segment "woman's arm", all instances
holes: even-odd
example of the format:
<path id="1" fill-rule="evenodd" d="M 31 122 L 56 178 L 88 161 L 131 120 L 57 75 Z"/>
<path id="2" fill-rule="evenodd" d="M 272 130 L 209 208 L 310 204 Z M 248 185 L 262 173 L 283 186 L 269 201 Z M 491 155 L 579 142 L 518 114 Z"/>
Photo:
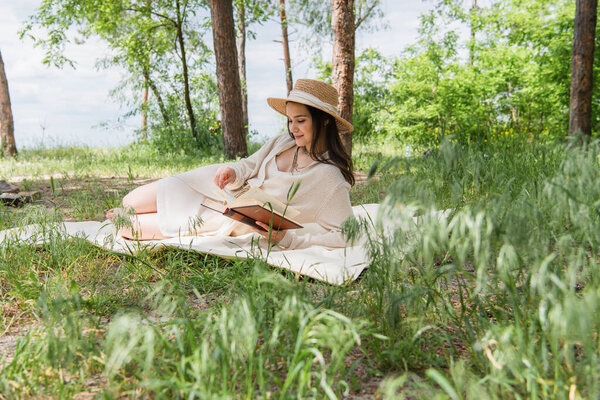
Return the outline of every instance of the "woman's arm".
<path id="1" fill-rule="evenodd" d="M 248 157 L 232 163 L 227 164 L 228 167 L 232 168 L 235 174 L 235 179 L 227 184 L 226 189 L 232 191 L 236 190 L 242 187 L 245 181 L 257 173 L 262 163 L 269 154 L 282 138 L 283 135 L 278 135 L 268 141 L 257 151 Z"/>
<path id="2" fill-rule="evenodd" d="M 349 185 L 345 182 L 338 185 L 328 198 L 324 199 L 323 205 L 317 215 L 316 225 L 320 227 L 322 232 L 301 234 L 293 230 L 286 230 L 284 236 L 277 244 L 280 248 L 289 249 L 300 249 L 309 247 L 315 245 L 331 248 L 340 248 L 346 246 L 346 241 L 341 232 L 341 224 L 348 218 L 353 216 L 352 208 L 349 196 Z"/>

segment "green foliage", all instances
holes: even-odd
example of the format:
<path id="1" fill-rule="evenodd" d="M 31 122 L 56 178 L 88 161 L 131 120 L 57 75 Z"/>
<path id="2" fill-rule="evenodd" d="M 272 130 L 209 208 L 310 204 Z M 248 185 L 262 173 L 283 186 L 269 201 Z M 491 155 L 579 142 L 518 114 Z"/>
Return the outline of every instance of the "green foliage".
<path id="1" fill-rule="evenodd" d="M 377 142 L 382 139 L 379 132 L 381 128 L 377 119 L 377 115 L 389 105 L 389 90 L 386 84 L 391 77 L 391 70 L 389 61 L 374 49 L 366 49 L 356 60 L 356 65 L 354 83 L 354 97 L 353 120 L 354 130 L 353 135 L 353 139 L 360 143 L 370 143 Z"/>
<path id="2" fill-rule="evenodd" d="M 291 292 L 280 297 L 272 295 L 281 291 L 271 286 L 284 284 L 280 279 L 260 272 L 252 279 L 264 295 L 238 298 L 219 310 L 190 319 L 191 315 L 178 315 L 177 309 L 181 306 L 169 299 L 157 300 L 161 305 L 163 324 L 147 324 L 137 315 L 125 315 L 115 318 L 108 330 L 106 338 L 107 363 L 106 372 L 109 379 L 119 382 L 125 377 L 118 376 L 125 373 L 130 377 L 133 373 L 139 381 L 136 385 L 162 397 L 170 397 L 174 395 L 206 397 L 235 395 L 246 398 L 267 397 L 270 391 L 277 391 L 281 397 L 316 395 L 333 398 L 344 389 L 344 383 L 332 380 L 336 374 L 344 371 L 344 356 L 359 339 L 357 329 L 348 318 L 334 312 L 317 310 Z"/>
<path id="3" fill-rule="evenodd" d="M 192 135 L 191 131 L 182 124 L 177 124 L 173 123 L 166 126 L 160 124 L 152 127 L 149 144 L 159 152 L 164 153 L 176 153 L 192 155 L 198 155 L 217 154 L 223 149 L 222 140 L 222 136 L 220 133 L 220 125 L 216 120 L 210 121 L 204 120 L 197 123 L 198 140 Z"/>
<path id="4" fill-rule="evenodd" d="M 275 273 L 267 271 L 260 260 L 237 261 L 231 265 L 216 265 L 212 272 L 209 259 L 199 264 L 195 257 L 181 257 L 185 252 L 169 251 L 164 260 L 148 252 L 131 257 L 110 258 L 108 265 L 99 264 L 89 277 L 92 281 L 81 280 L 86 274 L 84 265 L 64 266 L 88 262 L 99 256 L 98 250 L 92 251 L 85 242 L 69 243 L 54 237 L 46 250 L 58 252 L 63 260 L 52 266 L 51 273 L 37 278 L 41 284 L 36 292 L 26 297 L 35 299 L 31 310 L 38 315 L 42 324 L 39 329 L 19 339 L 14 356 L 5 364 L 1 364 L 0 386 L 3 396 L 14 397 L 47 395 L 60 397 L 71 396 L 85 390 L 91 378 L 95 380 L 94 391 L 112 397 L 118 394 L 141 392 L 160 398 L 187 397 L 226 397 L 267 398 L 278 392 L 283 397 L 301 397 L 336 398 L 349 389 L 344 380 L 348 371 L 344 358 L 360 341 L 362 325 L 332 310 L 318 308 L 305 298 L 299 287 Z M 233 273 L 221 305 L 206 311 L 195 307 L 223 288 L 224 278 Z M 154 283 L 164 269 L 180 266 L 175 259 L 188 263 L 187 271 L 178 268 L 178 273 Z M 11 256 L 13 262 L 30 257 L 34 247 L 18 246 Z M 13 285 L 23 281 L 23 276 L 1 274 L 3 285 Z M 218 286 L 202 285 L 211 274 L 217 274 Z M 14 243 L 3 243 L 1 250 L 5 252 Z M 60 272 L 78 280 L 64 281 Z M 13 302 L 27 300 L 13 293 Z M 0 264 L 0 272 L 8 271 L 8 265 Z M 157 268 L 149 268 L 151 259 Z"/>
<path id="5" fill-rule="evenodd" d="M 176 153 L 194 155 L 209 156 L 222 153 L 223 147 L 221 124 L 217 117 L 218 113 L 216 105 L 194 103 L 196 109 L 195 114 L 200 118 L 196 118 L 196 135 L 193 135 L 186 117 L 185 112 L 180 103 L 180 99 L 168 95 L 166 108 L 170 121 L 166 123 L 156 115 L 159 111 L 154 107 L 150 107 L 150 114 L 155 116 L 154 122 L 150 124 L 148 144 L 157 151 L 161 153 Z M 205 96 L 209 99 L 217 99 L 216 84 L 211 80 L 210 89 L 199 86 L 195 86 L 193 93 L 201 98 Z"/>
<path id="6" fill-rule="evenodd" d="M 462 1 L 448 0 L 437 2 L 429 12 L 421 16 L 419 40 L 399 57 L 387 59 L 369 49 L 358 57 L 355 78 L 355 139 L 364 144 L 366 139 L 379 144 L 402 142 L 425 147 L 436 147 L 448 136 L 461 143 L 484 143 L 509 137 L 546 142 L 563 138 L 567 132 L 574 3 L 562 0 L 534 0 L 526 3 L 516 0 L 499 0 L 468 11 Z M 593 132 L 598 129 L 597 100 L 593 100 Z M 327 76 L 327 64 L 320 64 L 321 75 Z M 598 98 L 597 87 L 594 92 L 594 99 Z M 474 36 L 465 35 L 470 30 Z"/>
<path id="7" fill-rule="evenodd" d="M 324 40 L 331 42 L 333 41 L 333 33 L 331 25 L 332 6 L 330 1 L 316 2 L 308 0 L 289 0 L 285 3 L 287 8 L 286 14 L 291 23 L 302 25 L 310 28 L 310 32 L 305 39 L 310 44 L 316 46 L 322 46 Z M 383 13 L 380 7 L 381 3 L 380 0 L 354 0 L 355 29 L 362 31 L 371 31 L 381 28 L 381 17 L 383 17 Z"/>
<path id="8" fill-rule="evenodd" d="M 217 105 L 216 86 L 212 72 L 207 70 L 212 60 L 212 48 L 206 45 L 205 35 L 210 27 L 209 21 L 198 12 L 206 4 L 201 0 L 155 1 L 122 0 L 109 2 L 96 0 L 77 1 L 67 0 L 52 0 L 43 3 L 22 31 L 22 36 L 28 35 L 46 51 L 45 63 L 61 67 L 67 64 L 74 66 L 74 61 L 66 58 L 64 52 L 66 44 L 73 42 L 80 43 L 89 38 L 100 38 L 108 45 L 111 54 L 98 60 L 98 65 L 105 68 L 120 65 L 126 72 L 119 86 L 113 90 L 113 95 L 129 108 L 128 116 L 143 113 L 147 114 L 152 131 L 149 136 L 156 139 L 158 148 L 162 151 L 172 148 L 177 151 L 192 151 L 212 149 L 215 145 L 212 134 L 207 127 L 215 127 Z M 200 115 L 209 116 L 210 122 L 205 119 L 192 131 L 192 120 Z M 192 112 L 188 111 L 184 101 L 186 93 L 192 100 Z M 151 93 L 150 101 L 146 104 L 142 99 L 145 89 Z M 166 145 L 166 133 L 171 136 L 171 146 Z M 77 34 L 72 36 L 72 29 L 78 28 Z M 195 144 L 189 140 L 189 136 L 195 138 Z M 148 132 L 140 131 L 140 135 L 145 136 Z"/>
<path id="9" fill-rule="evenodd" d="M 250 29 L 251 25 L 256 24 L 261 24 L 267 21 L 272 16 L 275 11 L 275 7 L 271 6 L 268 1 L 260 0 L 233 0 L 234 12 L 234 19 L 236 19 L 236 29 L 239 35 L 239 25 L 240 9 L 243 9 L 244 20 L 244 24 L 247 36 L 253 38 L 255 37 L 255 32 Z"/>
<path id="10" fill-rule="evenodd" d="M 600 174 L 600 143 L 594 142 L 586 147 L 554 145 L 524 144 L 517 149 L 495 144 L 483 148 L 463 147 L 445 141 L 440 149 L 421 160 L 401 160 L 403 174 L 382 204 L 383 209 L 376 222 L 363 221 L 360 226 L 347 226 L 350 233 L 364 232 L 369 235 L 369 248 L 374 262 L 363 282 L 367 291 L 376 294 L 367 313 L 379 321 L 383 333 L 392 339 L 380 354 L 384 362 L 410 363 L 409 370 L 429 368 L 425 374 L 429 382 L 407 380 L 407 375 L 399 378 L 405 394 L 425 398 L 536 398 L 597 397 L 600 392 L 598 384 L 600 348 L 597 339 L 600 323 L 597 313 L 599 229 L 598 206 Z M 441 341 L 448 358 L 461 361 L 435 367 L 439 361 L 417 353 L 414 347 L 425 334 L 427 347 Z M 394 393 L 394 382 L 389 382 L 387 388 Z"/>
<path id="11" fill-rule="evenodd" d="M 355 59 L 353 121 L 353 142 L 358 145 L 377 144 L 385 139 L 382 134 L 383 131 L 377 115 L 390 105 L 388 83 L 391 77 L 391 65 L 393 61 L 382 56 L 377 50 L 368 48 Z M 326 62 L 316 57 L 313 62 L 317 72 L 317 79 L 327 82 L 331 84 L 332 67 L 331 62 Z"/>
<path id="12" fill-rule="evenodd" d="M 0 392 L 6 397 L 71 397 L 86 390 L 107 397 L 146 395 L 153 397 L 333 398 L 349 395 L 365 384 L 353 374 L 361 369 L 369 377 L 387 376 L 380 389 L 383 398 L 567 398 L 571 395 L 589 399 L 598 397 L 600 317 L 598 312 L 600 228 L 598 199 L 600 195 L 600 143 L 594 142 L 581 147 L 562 143 L 542 144 L 519 139 L 497 140 L 480 145 L 463 146 L 448 137 L 426 157 L 390 158 L 384 149 L 375 153 L 366 147 L 355 154 L 362 170 L 375 160 L 379 162 L 366 189 L 353 188 L 354 201 L 376 201 L 384 190 L 380 215 L 372 220 L 352 222 L 344 230 L 364 243 L 372 262 L 359 281 L 337 288 L 267 267 L 260 259 L 231 260 L 174 249 L 141 251 L 134 255 L 118 255 L 94 247 L 84 240 L 63 240 L 52 225 L 62 220 L 62 214 L 34 204 L 21 213 L 0 206 L 1 228 L 41 223 L 48 243 L 36 246 L 9 240 L 0 245 L 0 329 L 10 332 L 16 315 L 36 316 L 37 328 L 20 337 L 13 356 L 0 356 Z M 131 166 L 130 180 L 160 164 L 162 175 L 189 168 L 193 157 L 161 154 L 143 143 L 113 154 L 87 149 L 81 156 L 104 171 L 103 162 Z M 76 159 L 72 149 L 21 152 L 29 165 L 62 156 Z M 82 208 L 103 208 L 100 192 L 79 189 Z M 61 195 L 74 180 L 54 178 L 55 197 Z M 81 170 L 70 174 L 85 176 Z"/>
<path id="13" fill-rule="evenodd" d="M 47 211 L 48 203 L 29 205 L 19 211 L 0 205 L 0 229 L 40 223 L 48 240 L 43 246 L 7 240 L 0 247 L 0 331 L 11 332 L 13 325 L 36 318 L 38 325 L 19 339 L 13 355 L 0 357 L 0 397 L 72 397 L 85 391 L 107 398 L 144 396 L 162 398 L 335 398 L 351 396 L 365 383 L 353 374 L 361 369 L 368 378 L 386 376 L 378 393 L 384 398 L 463 399 L 597 398 L 600 394 L 600 332 L 598 253 L 600 249 L 600 142 L 574 146 L 563 141 L 568 93 L 568 66 L 573 4 L 558 0 L 500 0 L 485 8 L 465 11 L 461 1 L 443 0 L 422 19 L 420 43 L 397 59 L 388 59 L 369 49 L 358 58 L 355 85 L 355 165 L 371 179 L 351 191 L 353 204 L 381 201 L 381 213 L 374 219 L 347 222 L 344 231 L 365 246 L 371 265 L 358 281 L 337 288 L 267 267 L 260 259 L 231 260 L 174 249 L 141 251 L 134 255 L 119 255 L 92 247 L 86 241 L 61 239 L 54 224 L 63 220 L 62 212 Z M 153 139 L 116 150 L 82 149 L 27 150 L 0 164 L 0 176 L 24 175 L 23 186 L 35 189 L 41 182 L 35 175 L 58 173 L 48 182 L 52 204 L 69 199 L 63 213 L 77 218 L 102 218 L 104 208 L 113 207 L 141 176 L 160 177 L 223 159 L 210 154 L 220 143 L 213 105 L 196 92 L 195 111 L 207 117 L 198 123 L 205 148 L 196 148 L 175 96 L 165 95 L 165 107 L 172 122 L 164 125 L 158 104 L 151 106 Z M 408 143 L 432 148 L 426 156 L 391 157 Z M 106 193 L 100 176 L 121 176 L 124 183 L 116 192 Z M 202 91 L 214 91 L 214 81 L 199 73 L 195 76 Z M 458 29 L 475 28 L 475 39 L 461 42 Z M 328 77 L 330 66 L 323 62 L 318 68 Z M 176 87 L 175 76 L 161 81 Z"/>

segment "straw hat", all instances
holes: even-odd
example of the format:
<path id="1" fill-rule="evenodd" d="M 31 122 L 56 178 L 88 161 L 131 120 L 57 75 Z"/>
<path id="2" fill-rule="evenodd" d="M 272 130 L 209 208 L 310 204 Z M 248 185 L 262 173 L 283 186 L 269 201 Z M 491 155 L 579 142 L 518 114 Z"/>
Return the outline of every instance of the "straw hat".
<path id="1" fill-rule="evenodd" d="M 267 102 L 273 109 L 286 116 L 286 102 L 292 102 L 299 103 L 316 108 L 334 117 L 339 133 L 348 133 L 353 131 L 353 127 L 351 123 L 340 117 L 337 110 L 339 93 L 333 86 L 321 81 L 309 79 L 298 79 L 294 85 L 293 90 L 289 93 L 287 98 L 267 98 Z"/>

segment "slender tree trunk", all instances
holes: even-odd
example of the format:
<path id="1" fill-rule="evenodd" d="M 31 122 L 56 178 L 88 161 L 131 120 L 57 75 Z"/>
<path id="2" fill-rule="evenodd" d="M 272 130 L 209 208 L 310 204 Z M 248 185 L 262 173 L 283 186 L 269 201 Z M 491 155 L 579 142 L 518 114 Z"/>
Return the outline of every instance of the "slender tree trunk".
<path id="1" fill-rule="evenodd" d="M 341 117 L 352 123 L 353 109 L 353 85 L 355 62 L 355 51 L 354 0 L 331 0 L 332 8 L 332 25 L 334 36 L 332 70 L 332 82 L 338 91 L 340 96 L 338 109 Z M 348 154 L 351 155 L 352 147 L 352 132 L 341 134 L 342 142 Z"/>
<path id="2" fill-rule="evenodd" d="M 514 103 L 515 102 L 510 101 L 511 105 L 509 106 L 511 113 L 511 117 L 513 124 L 516 129 L 519 129 L 520 123 L 519 112 L 517 108 Z M 507 85 L 507 91 L 508 95 L 510 98 L 514 98 L 513 88 L 511 83 L 509 82 Z"/>
<path id="3" fill-rule="evenodd" d="M 242 113 L 243 115 L 242 120 L 244 128 L 244 135 L 247 135 L 249 122 L 248 113 L 247 87 L 246 80 L 246 59 L 245 55 L 246 33 L 245 8 L 242 1 L 237 8 L 237 26 L 238 26 L 236 43 L 237 47 L 238 63 L 238 68 L 241 86 L 242 104 Z"/>
<path id="4" fill-rule="evenodd" d="M 14 124 L 9 93 L 8 84 L 5 72 L 4 64 L 2 58 L 1 51 L 0 54 L 0 143 L 2 152 L 6 156 L 11 157 L 17 154 L 16 145 L 14 135 Z"/>
<path id="5" fill-rule="evenodd" d="M 143 91 L 142 112 L 141 135 L 142 140 L 145 140 L 147 137 L 147 128 L 148 108 L 148 104 L 149 88 L 148 77 L 149 75 L 146 70 L 144 73 L 144 86 Z"/>
<path id="6" fill-rule="evenodd" d="M 241 91 L 240 78 L 237 68 L 237 58 L 232 0 L 210 0 L 210 4 L 216 62 L 218 89 L 223 137 L 226 158 L 233 158 L 237 156 L 247 156 L 246 138 L 244 134 L 241 99 Z"/>
<path id="7" fill-rule="evenodd" d="M 288 93 L 292 91 L 293 85 L 292 73 L 290 55 L 288 38 L 287 21 L 285 7 L 285 0 L 280 0 L 280 13 L 282 32 L 282 41 L 284 53 L 284 62 L 286 74 L 286 78 Z"/>
<path id="8" fill-rule="evenodd" d="M 593 80 L 593 68 L 594 52 L 595 32 L 597 20 L 597 0 L 576 0 L 576 8 L 574 24 L 574 32 L 572 58 L 570 98 L 569 121 L 569 135 L 574 135 L 579 132 L 589 136 L 591 135 L 591 111 Z"/>
<path id="9" fill-rule="evenodd" d="M 475 14 L 477 11 L 477 0 L 472 0 L 472 4 L 470 12 L 471 13 L 470 28 L 470 37 L 471 35 L 469 46 L 469 65 L 473 66 L 474 62 L 475 40 L 476 31 L 475 22 Z"/>
<path id="10" fill-rule="evenodd" d="M 180 7 L 180 1 L 176 0 L 177 20 L 176 28 L 177 30 L 177 37 L 180 49 L 181 55 L 184 83 L 184 97 L 192 134 L 195 139 L 198 140 L 196 128 L 196 122 L 191 101 L 190 94 L 189 80 L 187 63 L 183 32 L 183 24 Z"/>
<path id="11" fill-rule="evenodd" d="M 146 41 L 147 49 L 146 58 L 143 67 L 143 75 L 144 79 L 143 88 L 142 114 L 141 129 L 141 139 L 143 140 L 147 139 L 148 135 L 148 108 L 149 86 L 149 68 L 150 62 L 149 63 L 150 38 L 148 32 L 146 35 Z M 151 14 L 150 16 L 151 5 L 150 0 L 146 0 L 146 9 L 142 13 L 146 21 L 149 22 L 151 21 Z"/>
<path id="12" fill-rule="evenodd" d="M 145 75 L 144 77 L 149 86 L 152 91 L 153 95 L 156 97 L 159 108 L 165 124 L 168 124 L 170 121 L 168 114 L 161 96 L 159 91 L 154 82 L 149 76 L 148 71 L 144 71 Z"/>

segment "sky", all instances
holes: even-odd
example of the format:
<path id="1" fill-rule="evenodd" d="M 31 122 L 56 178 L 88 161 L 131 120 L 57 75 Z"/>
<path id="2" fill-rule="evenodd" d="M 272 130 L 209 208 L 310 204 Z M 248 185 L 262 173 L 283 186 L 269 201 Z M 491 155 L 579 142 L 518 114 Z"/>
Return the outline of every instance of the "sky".
<path id="1" fill-rule="evenodd" d="M 128 118 L 123 117 L 127 111 L 109 92 L 117 86 L 123 73 L 119 68 L 97 69 L 95 64 L 98 57 L 106 52 L 106 48 L 101 41 L 89 40 L 82 45 L 69 45 L 66 50 L 67 56 L 77 62 L 76 69 L 66 66 L 62 70 L 42 64 L 43 50 L 35 47 L 30 39 L 19 39 L 18 33 L 29 15 L 33 14 L 42 0 L 0 0 L 0 47 L 7 77 L 15 126 L 15 137 L 17 148 L 46 147 L 81 145 L 97 147 L 122 146 L 136 139 L 135 130 L 141 123 L 139 115 Z M 286 88 L 281 44 L 275 41 L 280 40 L 281 26 L 273 20 L 261 26 L 255 27 L 256 38 L 247 40 L 246 49 L 249 120 L 251 130 L 258 132 L 260 140 L 280 133 L 284 122 L 266 103 L 266 97 L 286 97 Z M 399 55 L 405 47 L 413 43 L 416 38 L 420 14 L 431 7 L 431 1 L 415 0 L 382 0 L 383 22 L 387 27 L 371 33 L 359 33 L 356 38 L 357 54 L 363 49 L 371 47 L 388 56 Z M 310 61 L 313 57 L 295 41 L 290 46 L 294 79 L 315 77 L 315 72 L 310 69 Z M 323 57 L 331 57 L 331 46 L 323 48 Z"/>

